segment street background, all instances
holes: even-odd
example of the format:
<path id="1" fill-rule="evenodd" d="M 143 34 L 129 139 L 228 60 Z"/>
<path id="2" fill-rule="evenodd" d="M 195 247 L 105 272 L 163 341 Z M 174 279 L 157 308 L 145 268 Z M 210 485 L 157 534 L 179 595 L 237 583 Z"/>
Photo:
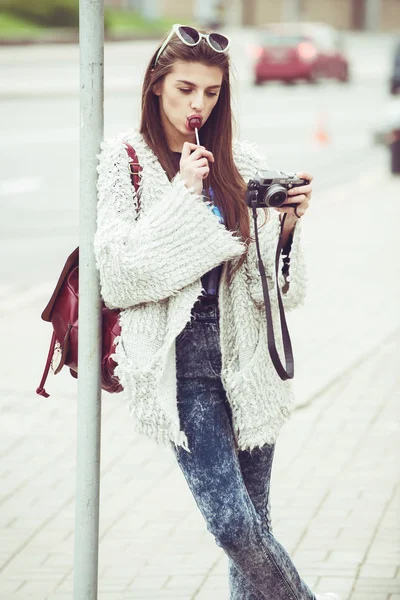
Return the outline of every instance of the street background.
<path id="1" fill-rule="evenodd" d="M 312 204 L 303 222 L 309 269 L 309 293 L 306 305 L 288 316 L 295 354 L 297 409 L 278 440 L 272 487 L 272 520 L 276 536 L 291 553 L 304 579 L 316 591 L 335 591 L 352 600 L 400 600 L 398 346 L 400 337 L 398 257 L 399 179 L 390 175 L 388 149 L 373 144 L 374 132 L 381 126 L 388 103 L 388 80 L 395 37 L 392 33 L 346 34 L 345 39 L 351 66 L 351 83 L 285 86 L 277 83 L 253 87 L 249 46 L 255 41 L 252 29 L 230 28 L 237 82 L 234 86 L 239 137 L 255 142 L 267 157 L 269 166 L 289 171 L 309 170 L 315 177 Z M 78 245 L 79 122 L 78 49 L 73 45 L 44 46 L 0 48 L 1 179 L 0 274 L 1 377 L 0 382 L 0 600 L 72 598 L 76 412 L 76 382 L 65 372 L 48 380 L 49 400 L 35 395 L 50 342 L 50 327 L 39 320 L 67 255 Z M 158 599 L 223 600 L 228 598 L 225 557 L 208 532 L 171 453 L 133 434 L 120 396 L 103 395 L 103 412 L 99 597 L 114 599 Z M 108 43 L 105 61 L 105 137 L 127 130 L 138 123 L 141 79 L 155 41 Z"/>

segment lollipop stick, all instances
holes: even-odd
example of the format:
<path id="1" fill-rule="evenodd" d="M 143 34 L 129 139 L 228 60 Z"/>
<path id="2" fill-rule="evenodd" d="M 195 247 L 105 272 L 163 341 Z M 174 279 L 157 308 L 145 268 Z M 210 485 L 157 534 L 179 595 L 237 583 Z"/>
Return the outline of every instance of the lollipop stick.
<path id="1" fill-rule="evenodd" d="M 199 129 L 195 128 L 195 132 L 197 144 L 198 145 L 200 146 L 200 142 L 198 132 L 198 130 Z"/>

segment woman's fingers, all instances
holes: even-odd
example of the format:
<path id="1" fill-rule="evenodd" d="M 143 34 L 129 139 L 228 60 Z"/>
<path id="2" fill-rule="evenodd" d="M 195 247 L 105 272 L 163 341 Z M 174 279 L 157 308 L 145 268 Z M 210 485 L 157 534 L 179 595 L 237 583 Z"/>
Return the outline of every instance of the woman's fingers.
<path id="1" fill-rule="evenodd" d="M 213 154 L 202 146 L 185 142 L 182 149 L 182 154 L 180 162 L 180 173 L 187 187 L 194 187 L 196 193 L 201 193 L 202 180 L 208 176 L 210 171 L 210 162 L 214 162 Z"/>
<path id="2" fill-rule="evenodd" d="M 312 192 L 312 186 L 310 185 L 304 185 L 306 186 L 301 186 L 293 188 L 288 191 L 288 195 L 292 197 L 301 194 L 308 194 Z"/>
<path id="3" fill-rule="evenodd" d="M 184 142 L 182 149 L 182 153 L 181 160 L 196 160 L 201 157 L 205 157 L 210 161 L 214 162 L 214 158 L 212 153 L 202 146 L 198 146 L 188 142 Z"/>
<path id="4" fill-rule="evenodd" d="M 289 214 L 293 215 L 297 217 L 300 217 L 304 215 L 309 206 L 309 200 L 308 196 L 302 194 L 295 197 L 288 198 L 281 206 L 275 209 L 279 212 L 285 212 Z M 295 205 L 294 207 L 290 205 Z"/>
<path id="5" fill-rule="evenodd" d="M 298 172 L 300 173 L 296 173 L 296 177 L 301 178 L 299 179 L 304 179 L 310 182 L 310 183 L 312 182 L 314 178 L 310 173 L 304 172 Z"/>
<path id="6" fill-rule="evenodd" d="M 194 145 L 189 143 L 190 142 L 185 142 L 182 147 L 181 160 L 185 160 L 190 156 L 191 150 L 191 146 L 195 146 Z"/>
<path id="7" fill-rule="evenodd" d="M 196 166 L 201 167 L 207 166 L 208 168 L 208 163 L 209 165 L 207 158 L 202 158 L 196 161 Z"/>
<path id="8" fill-rule="evenodd" d="M 300 172 L 295 174 L 298 178 L 308 180 L 306 181 L 310 182 L 305 185 L 300 186 L 292 188 L 288 191 L 288 195 L 292 198 L 301 195 L 311 196 L 312 191 L 312 187 L 311 182 L 313 181 L 313 177 L 310 173 L 304 172 Z"/>
<path id="9" fill-rule="evenodd" d="M 188 142 L 184 142 L 184 147 L 186 146 L 188 147 L 190 151 L 192 151 L 200 147 L 203 148 L 204 148 L 203 146 L 199 146 L 196 144 Z"/>
<path id="10" fill-rule="evenodd" d="M 283 207 L 285 205 L 281 205 L 281 207 L 274 209 L 279 212 L 284 213 L 298 217 L 302 217 L 305 213 L 307 209 L 302 206 L 304 205 L 296 205 L 296 208 L 287 207 Z"/>
<path id="11" fill-rule="evenodd" d="M 312 191 L 312 187 L 311 183 L 314 177 L 310 173 L 304 172 L 295 173 L 297 177 L 308 181 L 308 183 L 304 185 L 292 188 L 288 192 L 288 196 L 285 202 L 280 207 L 275 209 L 279 212 L 286 213 L 298 217 L 302 217 L 308 209 Z M 294 203 L 296 207 L 291 207 Z"/>
<path id="12" fill-rule="evenodd" d="M 283 205 L 290 204 L 294 203 L 299 204 L 307 200 L 307 198 L 308 198 L 306 194 L 297 194 L 299 195 L 288 197 L 287 199 L 283 204 Z"/>
<path id="13" fill-rule="evenodd" d="M 188 158 L 188 160 L 197 160 L 200 158 L 204 157 L 211 161 L 212 162 L 214 162 L 214 158 L 212 153 L 204 148 L 205 147 L 196 147 L 196 150 L 193 151 Z"/>
<path id="14" fill-rule="evenodd" d="M 196 170 L 196 177 L 200 178 L 198 179 L 203 179 L 207 176 L 208 176 L 210 170 L 208 166 L 206 167 L 202 167 Z"/>
<path id="15" fill-rule="evenodd" d="M 198 146 L 197 144 L 193 144 L 189 142 L 184 142 L 182 149 L 182 158 L 186 159 L 190 157 L 196 159 L 203 155 L 213 162 L 214 160 L 213 154 L 209 151 L 203 146 Z"/>

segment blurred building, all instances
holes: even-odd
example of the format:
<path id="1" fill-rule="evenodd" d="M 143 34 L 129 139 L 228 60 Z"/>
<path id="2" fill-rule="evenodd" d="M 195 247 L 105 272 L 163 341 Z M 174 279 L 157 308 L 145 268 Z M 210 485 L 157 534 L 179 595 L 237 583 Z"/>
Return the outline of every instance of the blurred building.
<path id="1" fill-rule="evenodd" d="M 105 0 L 105 4 L 138 10 L 145 16 L 149 18 L 163 17 L 184 19 L 188 22 L 194 21 L 209 26 L 221 24 L 234 25 L 255 25 L 268 22 L 287 21 L 323 21 L 339 29 L 382 31 L 400 30 L 400 0 Z"/>
<path id="2" fill-rule="evenodd" d="M 325 22 L 339 29 L 366 30 L 376 31 L 400 30 L 400 0 L 224 0 L 226 18 L 233 24 L 254 25 L 261 23 L 283 21 L 320 21 Z M 172 4 L 175 0 L 169 0 Z"/>
<path id="3" fill-rule="evenodd" d="M 232 4 L 238 1 L 243 5 L 243 23 L 248 25 L 271 21 L 290 21 L 294 20 L 311 21 L 320 21 L 325 22 L 339 29 L 366 30 L 400 30 L 400 0 L 234 0 Z"/>

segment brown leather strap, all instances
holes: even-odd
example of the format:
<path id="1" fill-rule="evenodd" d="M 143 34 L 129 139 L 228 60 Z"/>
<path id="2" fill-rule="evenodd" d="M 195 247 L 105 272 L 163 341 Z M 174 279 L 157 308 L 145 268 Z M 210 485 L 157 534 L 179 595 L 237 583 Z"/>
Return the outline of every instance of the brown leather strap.
<path id="1" fill-rule="evenodd" d="M 252 206 L 259 271 L 261 276 L 266 315 L 267 325 L 267 335 L 269 352 L 276 371 L 282 380 L 292 379 L 294 376 L 294 363 L 292 347 L 284 310 L 279 283 L 279 262 L 282 249 L 282 233 L 286 215 L 283 216 L 280 229 L 280 233 L 275 258 L 275 277 L 280 318 L 280 323 L 285 359 L 285 368 L 280 359 L 276 346 L 271 309 L 271 305 L 265 271 L 264 265 L 262 261 L 258 238 L 257 217 L 256 205 Z"/>
<path id="2" fill-rule="evenodd" d="M 51 339 L 50 346 L 47 359 L 42 377 L 39 386 L 36 391 L 37 394 L 47 398 L 49 397 L 49 394 L 45 391 L 44 387 L 47 379 L 51 364 L 52 359 L 54 352 L 56 341 L 56 336 L 54 330 Z"/>
<path id="3" fill-rule="evenodd" d="M 57 367 L 54 371 L 54 374 L 57 375 L 61 370 L 64 367 L 68 353 L 70 344 L 70 337 L 72 326 L 73 328 L 72 324 L 69 324 L 62 344 L 61 347 L 61 355 L 59 363 Z"/>
<path id="4" fill-rule="evenodd" d="M 138 160 L 137 154 L 134 149 L 130 144 L 125 141 L 124 143 L 129 159 L 131 182 L 136 192 L 137 200 L 137 204 L 136 213 L 139 214 L 141 206 L 140 203 L 140 190 L 139 192 L 140 184 L 140 172 L 143 170 Z"/>
<path id="5" fill-rule="evenodd" d="M 140 175 L 142 168 L 138 160 L 136 152 L 132 146 L 129 143 L 125 142 L 124 143 L 129 159 L 130 170 L 131 180 L 132 184 L 136 192 L 138 193 L 140 185 Z"/>

